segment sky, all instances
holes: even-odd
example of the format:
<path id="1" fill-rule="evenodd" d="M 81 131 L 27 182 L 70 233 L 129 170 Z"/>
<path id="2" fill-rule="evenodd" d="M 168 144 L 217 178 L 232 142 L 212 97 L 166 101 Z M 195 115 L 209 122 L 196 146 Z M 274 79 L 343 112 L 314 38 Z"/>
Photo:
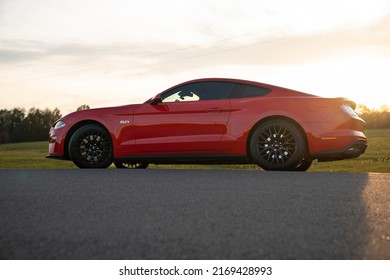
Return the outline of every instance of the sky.
<path id="1" fill-rule="evenodd" d="M 76 110 L 78 106 L 86 104 L 93 108 L 143 102 L 167 88 L 187 80 L 208 77 L 221 77 L 247 79 L 285 87 L 325 97 L 335 97 L 344 96 L 375 109 L 385 104 L 390 105 L 390 0 L 271 0 L 195 0 L 180 1 L 176 0 L 110 0 L 0 0 L 0 108 L 59 108 L 63 114 Z"/>

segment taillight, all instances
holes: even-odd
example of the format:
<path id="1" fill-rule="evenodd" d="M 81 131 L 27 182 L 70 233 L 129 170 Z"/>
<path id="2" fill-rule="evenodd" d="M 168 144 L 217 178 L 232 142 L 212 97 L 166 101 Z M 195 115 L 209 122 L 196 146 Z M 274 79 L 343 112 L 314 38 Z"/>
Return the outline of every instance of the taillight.
<path id="1" fill-rule="evenodd" d="M 341 107 L 344 111 L 345 112 L 352 117 L 358 117 L 358 115 L 351 106 L 347 104 L 343 104 Z"/>

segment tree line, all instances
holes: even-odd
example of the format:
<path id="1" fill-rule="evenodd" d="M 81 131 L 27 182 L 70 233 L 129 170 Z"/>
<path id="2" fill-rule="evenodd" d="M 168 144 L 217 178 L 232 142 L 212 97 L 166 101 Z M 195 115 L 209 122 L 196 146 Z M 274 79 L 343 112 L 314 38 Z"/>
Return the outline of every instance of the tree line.
<path id="1" fill-rule="evenodd" d="M 59 109 L 55 108 L 54 110 L 47 109 L 40 109 L 33 107 L 27 111 L 23 108 L 14 108 L 10 110 L 4 109 L 0 109 L 0 144 L 9 143 L 40 141 L 48 140 L 48 133 L 51 126 L 54 122 L 62 117 Z M 77 110 L 89 109 L 89 105 L 81 105 Z"/>
<path id="2" fill-rule="evenodd" d="M 364 105 L 360 104 L 359 104 L 356 109 L 357 113 L 358 111 L 359 116 L 365 120 L 367 124 L 367 128 L 379 129 L 390 128 L 390 110 L 388 106 L 387 105 L 383 105 L 380 109 L 371 109 Z"/>
<path id="3" fill-rule="evenodd" d="M 40 141 L 44 141 L 48 139 L 48 133 L 52 124 L 62 116 L 58 108 L 51 110 L 47 108 L 43 110 L 33 107 L 27 111 L 23 108 L 15 108 L 10 110 L 4 109 L 0 110 L 0 144 L 21 142 Z M 359 114 L 367 123 L 367 128 L 390 128 L 390 111 L 388 107 L 384 106 L 380 109 L 370 109 L 364 105 L 358 105 L 356 110 Z M 77 111 L 89 109 L 89 105 L 82 105 L 77 108 Z"/>
<path id="4" fill-rule="evenodd" d="M 48 132 L 50 127 L 55 121 L 61 117 L 60 111 L 56 108 L 53 110 L 46 109 L 42 110 L 34 107 L 27 112 L 22 108 L 16 108 L 9 110 L 4 109 L 0 110 L 0 143 L 30 142 L 31 141 L 43 141 L 48 139 Z"/>

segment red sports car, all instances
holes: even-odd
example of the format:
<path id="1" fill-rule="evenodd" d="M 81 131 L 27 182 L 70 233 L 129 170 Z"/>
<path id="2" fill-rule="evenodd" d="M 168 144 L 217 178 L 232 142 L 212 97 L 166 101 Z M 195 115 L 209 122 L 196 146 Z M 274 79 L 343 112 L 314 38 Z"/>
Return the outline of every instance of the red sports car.
<path id="1" fill-rule="evenodd" d="M 168 163 L 245 163 L 256 164 L 266 170 L 306 171 L 314 160 L 323 161 L 338 160 L 357 157 L 366 151 L 367 139 L 364 134 L 365 122 L 355 112 L 355 103 L 345 98 L 325 98 L 262 83 L 232 79 L 211 78 L 194 80 L 182 83 L 166 90 L 142 104 L 80 111 L 72 113 L 55 122 L 49 132 L 49 158 L 57 158 L 71 160 L 80 168 L 105 168 L 114 163 L 117 168 L 145 168 L 151 163 L 159 164 Z"/>

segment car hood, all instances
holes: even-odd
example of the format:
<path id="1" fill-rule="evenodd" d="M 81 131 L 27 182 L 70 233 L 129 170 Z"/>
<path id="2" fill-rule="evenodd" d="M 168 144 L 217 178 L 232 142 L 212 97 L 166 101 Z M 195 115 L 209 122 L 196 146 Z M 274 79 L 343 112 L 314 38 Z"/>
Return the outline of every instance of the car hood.
<path id="1" fill-rule="evenodd" d="M 132 115 L 136 109 L 141 104 L 131 104 L 133 105 L 117 106 L 111 107 L 107 107 L 77 111 L 71 113 L 61 118 L 61 120 L 70 123 L 75 123 L 84 120 L 95 120 L 99 121 L 101 120 L 108 119 L 115 116 L 122 115 Z"/>

